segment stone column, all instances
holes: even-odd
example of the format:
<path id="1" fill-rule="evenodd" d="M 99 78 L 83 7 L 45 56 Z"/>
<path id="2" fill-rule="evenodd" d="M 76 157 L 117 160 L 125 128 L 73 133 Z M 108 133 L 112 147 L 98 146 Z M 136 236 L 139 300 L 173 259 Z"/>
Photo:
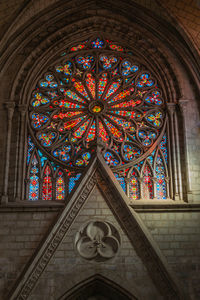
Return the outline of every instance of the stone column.
<path id="1" fill-rule="evenodd" d="M 171 148 L 173 167 L 173 173 L 174 175 L 172 180 L 174 181 L 173 189 L 174 193 L 173 197 L 174 197 L 175 200 L 180 200 L 179 185 L 178 177 L 177 158 L 177 144 L 175 130 L 175 120 L 174 122 L 176 111 L 176 104 L 174 103 L 168 103 L 167 105 L 169 114 L 170 128 L 170 132 Z M 169 158 L 170 160 L 170 157 Z"/>
<path id="2" fill-rule="evenodd" d="M 173 199 L 174 192 L 173 189 L 173 179 L 172 181 L 173 176 L 172 173 L 173 175 L 172 168 L 172 159 L 171 146 L 170 133 L 170 129 L 169 122 L 167 122 L 167 128 L 168 144 L 168 148 L 167 146 L 168 152 L 168 159 L 169 171 L 168 169 L 169 173 L 168 188 L 168 197 L 171 199 Z"/>
<path id="3" fill-rule="evenodd" d="M 20 113 L 20 126 L 19 145 L 19 149 L 18 164 L 17 169 L 18 167 L 17 178 L 17 188 L 15 201 L 17 202 L 21 200 L 23 200 L 22 197 L 21 190 L 22 186 L 23 168 L 24 149 L 25 149 L 24 145 L 25 125 L 26 107 L 27 106 L 23 104 L 19 104 L 21 105 L 18 105 L 18 110 Z"/>
<path id="4" fill-rule="evenodd" d="M 8 184 L 9 174 L 10 156 L 11 137 L 12 129 L 12 120 L 15 107 L 15 103 L 13 102 L 5 102 L 5 104 L 7 111 L 7 135 L 6 148 L 6 152 L 4 176 L 4 184 L 3 193 L 1 201 L 2 204 L 4 204 L 8 203 Z"/>
<path id="5" fill-rule="evenodd" d="M 153 186 L 153 200 L 157 200 L 156 185 L 157 187 L 157 178 L 155 177 L 152 178 Z"/>
<path id="6" fill-rule="evenodd" d="M 179 192 L 180 200 L 183 200 L 183 196 L 182 179 L 181 166 L 180 151 L 179 134 L 178 121 L 177 116 L 177 112 L 175 112 L 174 117 L 175 127 L 175 131 L 176 147 L 177 164 L 177 174 L 178 178 Z"/>
<path id="7" fill-rule="evenodd" d="M 187 109 L 189 101 L 186 99 L 180 99 L 179 102 L 179 106 L 182 116 L 183 120 L 184 132 L 184 139 L 185 157 L 186 174 L 187 184 L 187 200 L 192 202 L 193 198 L 191 185 L 191 181 L 190 166 L 190 161 L 188 145 L 188 141 L 187 126 L 186 117 Z"/>

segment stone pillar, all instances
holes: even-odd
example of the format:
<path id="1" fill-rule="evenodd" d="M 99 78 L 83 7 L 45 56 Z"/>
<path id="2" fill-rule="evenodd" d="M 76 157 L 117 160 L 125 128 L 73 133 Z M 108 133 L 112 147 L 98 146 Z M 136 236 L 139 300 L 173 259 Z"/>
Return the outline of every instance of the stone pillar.
<path id="1" fill-rule="evenodd" d="M 191 185 L 191 181 L 190 166 L 190 161 L 188 145 L 188 141 L 187 126 L 186 117 L 187 109 L 189 101 L 185 99 L 180 99 L 179 102 L 179 107 L 182 115 L 184 130 L 184 139 L 185 157 L 186 174 L 187 186 L 186 185 L 187 193 L 187 200 L 192 202 L 193 198 Z"/>
<path id="2" fill-rule="evenodd" d="M 174 175 L 172 179 L 174 183 L 173 188 L 174 193 L 173 198 L 176 200 L 180 200 L 180 189 L 178 177 L 178 169 L 177 164 L 178 166 L 177 155 L 177 136 L 175 132 L 175 120 L 176 108 L 176 104 L 174 103 L 168 103 L 167 105 L 169 114 L 170 132 L 171 149 L 173 166 L 173 172 L 172 172 Z M 170 157 L 169 158 L 170 160 Z"/>
<path id="3" fill-rule="evenodd" d="M 8 184 L 9 174 L 10 156 L 11 137 L 12 129 L 12 120 L 15 107 L 15 103 L 13 102 L 5 102 L 5 104 L 7 111 L 7 117 L 8 115 L 7 122 L 7 132 L 6 151 L 6 157 L 4 175 L 4 184 L 3 193 L 1 201 L 2 204 L 4 204 L 8 203 Z"/>
<path id="4" fill-rule="evenodd" d="M 174 192 L 173 189 L 173 179 L 172 181 L 173 176 L 172 173 L 173 175 L 172 166 L 172 155 L 171 146 L 170 133 L 170 129 L 169 122 L 167 122 L 167 128 L 168 144 L 167 142 L 168 146 L 167 148 L 168 150 L 168 158 L 169 172 L 168 189 L 168 197 L 171 199 L 173 199 Z"/>
<path id="5" fill-rule="evenodd" d="M 157 200 L 156 188 L 157 184 L 157 178 L 155 177 L 152 178 L 153 186 L 153 200 Z"/>
<path id="6" fill-rule="evenodd" d="M 21 190 L 22 186 L 23 170 L 23 164 L 24 152 L 25 146 L 24 148 L 25 125 L 26 107 L 27 106 L 23 104 L 19 104 L 21 105 L 18 105 L 18 110 L 20 113 L 20 126 L 19 145 L 19 149 L 18 164 L 17 169 L 18 167 L 17 178 L 17 188 L 15 201 L 17 202 L 21 200 L 23 200 L 22 197 Z"/>

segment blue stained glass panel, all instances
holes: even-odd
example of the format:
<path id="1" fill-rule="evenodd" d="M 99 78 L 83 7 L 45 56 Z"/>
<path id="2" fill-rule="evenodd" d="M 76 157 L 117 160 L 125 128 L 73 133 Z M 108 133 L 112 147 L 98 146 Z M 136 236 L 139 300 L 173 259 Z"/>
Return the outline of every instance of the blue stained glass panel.
<path id="1" fill-rule="evenodd" d="M 69 192 L 70 194 L 73 189 L 76 183 L 80 178 L 81 177 L 81 173 L 78 173 L 78 175 L 77 173 L 75 177 L 71 177 L 69 180 Z"/>
<path id="2" fill-rule="evenodd" d="M 126 187 L 125 178 L 119 176 L 119 174 L 115 173 L 114 174 L 115 176 L 121 186 L 125 193 L 126 193 Z"/>

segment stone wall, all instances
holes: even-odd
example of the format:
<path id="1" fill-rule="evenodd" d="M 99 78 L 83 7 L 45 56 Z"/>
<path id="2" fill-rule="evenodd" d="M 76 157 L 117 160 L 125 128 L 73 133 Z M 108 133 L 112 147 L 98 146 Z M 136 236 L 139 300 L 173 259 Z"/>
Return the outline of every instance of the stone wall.
<path id="1" fill-rule="evenodd" d="M 99 274 L 106 277 L 120 285 L 134 294 L 141 295 L 145 299 L 163 299 L 158 293 L 145 267 L 136 253 L 128 238 L 111 212 L 98 189 L 96 189 L 90 197 L 81 211 L 38 282 L 29 299 L 56 299 L 68 290 L 87 278 L 95 274 Z M 200 265 L 200 211 L 185 210 L 175 211 L 168 209 L 168 211 L 139 211 L 138 213 L 161 250 L 185 291 L 189 299 L 196 300 L 200 298 L 200 283 L 199 279 Z M 59 210 L 54 207 L 54 211 L 47 208 L 42 211 L 37 208 L 21 209 L 1 208 L 0 217 L 0 299 L 7 299 L 7 294 L 28 261 L 36 250 L 41 240 L 45 237 Z M 75 235 L 82 225 L 91 220 L 97 220 L 108 221 L 114 225 L 120 233 L 122 244 L 121 249 L 116 257 L 103 263 L 99 263 L 83 259 L 78 253 L 74 246 Z"/>
<path id="2" fill-rule="evenodd" d="M 68 290 L 95 274 L 101 275 L 116 283 L 117 284 L 134 295 L 141 295 L 142 298 L 147 300 L 152 299 L 159 300 L 163 299 L 154 285 L 149 275 L 145 266 L 136 253 L 128 238 L 113 215 L 113 214 L 105 201 L 99 190 L 96 188 L 90 196 L 77 217 L 75 221 L 66 235 L 63 241 L 58 248 L 53 258 L 40 278 L 36 287 L 33 291 L 29 299 L 34 300 L 46 299 L 53 300 L 57 299 Z M 74 244 L 76 234 L 82 225 L 92 220 L 96 220 L 107 221 L 114 225 L 120 234 L 121 238 L 121 248 L 119 252 L 115 257 L 103 262 L 97 262 L 93 260 L 87 260 L 81 257 Z"/>
<path id="3" fill-rule="evenodd" d="M 163 209 L 163 212 L 145 212 L 138 213 L 145 224 L 165 256 L 168 262 L 180 281 L 187 294 L 189 294 L 192 300 L 200 299 L 200 276 L 199 278 L 200 270 L 200 211 L 178 211 L 175 212 L 171 211 L 165 212 Z"/>
<path id="4" fill-rule="evenodd" d="M 16 211 L 8 208 L 6 212 L 1 209 L 0 212 L 0 299 L 4 300 L 9 299 L 5 297 L 9 291 L 26 264 L 33 254 L 42 239 L 49 228 L 54 219 L 58 212 L 53 211 L 49 211 L 43 212 L 33 209 L 33 211 L 28 211 L 21 209 L 21 211 Z"/>

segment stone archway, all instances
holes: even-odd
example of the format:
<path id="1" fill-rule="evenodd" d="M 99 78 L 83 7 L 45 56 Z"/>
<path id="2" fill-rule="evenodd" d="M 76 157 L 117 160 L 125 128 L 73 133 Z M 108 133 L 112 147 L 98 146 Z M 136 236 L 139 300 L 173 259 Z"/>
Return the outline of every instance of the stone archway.
<path id="1" fill-rule="evenodd" d="M 134 300 L 139 299 L 139 298 L 132 295 L 112 281 L 100 275 L 95 275 L 80 283 L 60 297 L 59 300 L 117 300 L 115 299 L 122 300 Z"/>

